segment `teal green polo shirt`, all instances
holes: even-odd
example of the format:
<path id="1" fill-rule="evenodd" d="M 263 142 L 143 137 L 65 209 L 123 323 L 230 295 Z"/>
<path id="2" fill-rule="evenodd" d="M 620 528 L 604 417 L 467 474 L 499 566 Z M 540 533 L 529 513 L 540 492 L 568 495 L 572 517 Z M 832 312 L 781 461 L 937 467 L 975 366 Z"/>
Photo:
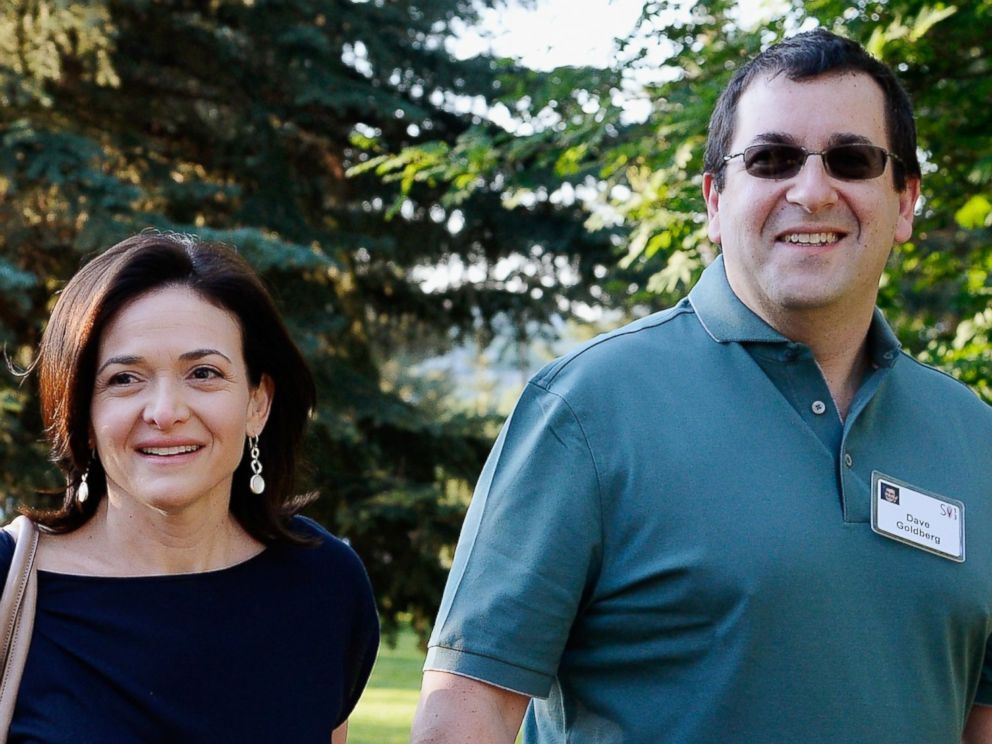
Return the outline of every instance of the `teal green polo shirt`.
<path id="1" fill-rule="evenodd" d="M 730 290 L 721 261 L 715 262 L 681 304 L 593 340 L 542 370 L 530 381 L 497 440 L 470 504 L 424 668 L 452 672 L 535 697 L 525 720 L 524 742 L 837 742 L 957 744 L 972 703 L 992 704 L 992 659 L 987 659 L 992 623 L 992 411 L 963 385 L 901 352 L 878 312 L 868 337 L 872 366 L 842 423 L 809 349 L 784 338 L 747 309 Z M 872 529 L 873 473 L 962 510 L 963 562 Z"/>

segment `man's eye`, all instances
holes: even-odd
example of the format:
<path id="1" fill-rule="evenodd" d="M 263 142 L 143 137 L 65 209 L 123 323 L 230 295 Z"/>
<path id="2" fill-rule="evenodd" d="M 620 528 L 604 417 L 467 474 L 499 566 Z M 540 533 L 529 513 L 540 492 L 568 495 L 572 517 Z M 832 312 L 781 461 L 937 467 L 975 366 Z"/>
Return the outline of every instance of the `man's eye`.
<path id="1" fill-rule="evenodd" d="M 769 149 L 757 149 L 751 155 L 750 162 L 763 165 L 778 160 L 779 156 L 775 150 Z"/>

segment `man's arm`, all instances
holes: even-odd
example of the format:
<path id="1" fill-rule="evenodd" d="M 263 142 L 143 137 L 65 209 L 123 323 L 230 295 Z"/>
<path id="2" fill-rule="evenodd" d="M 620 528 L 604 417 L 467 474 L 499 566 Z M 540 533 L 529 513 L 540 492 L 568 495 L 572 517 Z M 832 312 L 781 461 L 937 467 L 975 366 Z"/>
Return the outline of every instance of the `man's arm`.
<path id="1" fill-rule="evenodd" d="M 441 671 L 425 671 L 421 693 L 411 735 L 411 744 L 513 744 L 530 700 L 528 696 L 500 688 L 469 678 Z"/>
<path id="2" fill-rule="evenodd" d="M 973 705 L 967 720 L 962 739 L 962 744 L 992 744 L 992 707 L 980 705 Z"/>

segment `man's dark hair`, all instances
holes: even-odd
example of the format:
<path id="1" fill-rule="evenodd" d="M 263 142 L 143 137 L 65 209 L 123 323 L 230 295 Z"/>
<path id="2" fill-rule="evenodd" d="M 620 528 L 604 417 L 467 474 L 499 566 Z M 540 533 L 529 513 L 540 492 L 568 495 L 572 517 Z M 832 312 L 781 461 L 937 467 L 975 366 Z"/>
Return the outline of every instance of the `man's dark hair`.
<path id="1" fill-rule="evenodd" d="M 724 185 L 724 156 L 729 154 L 735 131 L 737 105 L 742 94 L 755 79 L 765 76 L 773 77 L 783 73 L 791 81 L 804 81 L 827 74 L 864 73 L 871 77 L 883 90 L 886 107 L 885 113 L 889 147 L 902 161 L 891 161 L 895 188 L 901 192 L 905 187 L 907 176 L 920 177 L 920 168 L 916 153 L 916 131 L 910 99 L 890 68 L 867 53 L 859 44 L 822 29 L 816 29 L 784 40 L 770 47 L 738 70 L 719 97 L 710 121 L 704 163 L 705 171 L 713 175 L 715 188 L 720 192 Z"/>
<path id="2" fill-rule="evenodd" d="M 42 416 L 54 461 L 68 481 L 62 508 L 53 511 L 29 510 L 30 516 L 53 532 L 71 532 L 90 519 L 106 492 L 106 477 L 99 461 L 90 451 L 90 414 L 99 342 L 106 327 L 121 310 L 136 299 L 165 288 L 186 287 L 211 304 L 230 313 L 240 325 L 243 352 L 251 385 L 258 386 L 266 374 L 274 382 L 274 396 L 267 424 L 258 438 L 266 485 L 264 496 L 249 492 L 250 460 L 245 455 L 233 476 L 230 511 L 246 531 L 261 542 L 308 542 L 290 530 L 289 519 L 309 498 L 297 496 L 293 490 L 298 448 L 315 400 L 315 385 L 306 363 L 282 321 L 271 296 L 254 270 L 233 248 L 188 236 L 146 232 L 118 243 L 83 266 L 62 290 L 43 335 L 35 365 L 38 372 Z M 89 498 L 82 503 L 75 498 L 82 474 L 88 468 Z"/>

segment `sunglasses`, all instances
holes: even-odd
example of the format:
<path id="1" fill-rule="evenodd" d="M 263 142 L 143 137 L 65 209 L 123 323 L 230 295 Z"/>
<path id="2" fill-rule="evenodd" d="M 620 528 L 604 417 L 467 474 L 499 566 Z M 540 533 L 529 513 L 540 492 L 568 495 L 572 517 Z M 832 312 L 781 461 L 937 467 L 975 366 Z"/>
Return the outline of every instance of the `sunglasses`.
<path id="1" fill-rule="evenodd" d="M 788 179 L 799 173 L 809 156 L 816 155 L 821 157 L 826 171 L 830 176 L 838 179 L 854 181 L 872 179 L 883 174 L 888 157 L 901 164 L 901 159 L 895 154 L 875 145 L 854 143 L 831 146 L 822 151 L 814 152 L 797 145 L 768 143 L 749 146 L 741 152 L 723 157 L 724 164 L 741 155 L 746 172 L 752 176 L 765 179 Z"/>

